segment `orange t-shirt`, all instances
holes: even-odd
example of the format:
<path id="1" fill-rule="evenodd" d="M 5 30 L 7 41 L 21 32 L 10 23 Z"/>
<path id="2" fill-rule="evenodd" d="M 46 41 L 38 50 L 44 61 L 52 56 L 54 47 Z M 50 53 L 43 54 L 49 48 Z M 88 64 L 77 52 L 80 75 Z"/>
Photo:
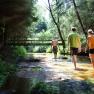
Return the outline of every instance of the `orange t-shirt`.
<path id="1" fill-rule="evenodd" d="M 94 35 L 89 35 L 88 38 L 88 45 L 89 49 L 94 49 Z"/>

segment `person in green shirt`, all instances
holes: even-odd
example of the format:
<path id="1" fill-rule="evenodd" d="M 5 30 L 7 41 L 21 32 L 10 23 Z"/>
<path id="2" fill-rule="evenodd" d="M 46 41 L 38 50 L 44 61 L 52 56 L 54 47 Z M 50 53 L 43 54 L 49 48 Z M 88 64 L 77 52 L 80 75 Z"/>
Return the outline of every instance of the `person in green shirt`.
<path id="1" fill-rule="evenodd" d="M 71 31 L 68 36 L 68 43 L 72 57 L 72 61 L 74 64 L 75 69 L 77 69 L 76 65 L 77 61 L 77 55 L 79 51 L 80 53 L 81 49 L 81 43 L 79 34 L 77 32 L 75 27 L 72 27 Z"/>

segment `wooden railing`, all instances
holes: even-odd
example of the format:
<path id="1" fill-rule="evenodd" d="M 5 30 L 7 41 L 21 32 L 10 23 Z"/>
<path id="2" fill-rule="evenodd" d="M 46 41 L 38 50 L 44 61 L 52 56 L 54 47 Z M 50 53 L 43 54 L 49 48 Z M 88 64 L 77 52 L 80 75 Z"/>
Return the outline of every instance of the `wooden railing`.
<path id="1" fill-rule="evenodd" d="M 51 45 L 51 41 L 53 40 L 7 40 L 6 43 L 8 45 Z M 62 45 L 62 43 L 59 39 L 58 44 L 61 45 Z"/>

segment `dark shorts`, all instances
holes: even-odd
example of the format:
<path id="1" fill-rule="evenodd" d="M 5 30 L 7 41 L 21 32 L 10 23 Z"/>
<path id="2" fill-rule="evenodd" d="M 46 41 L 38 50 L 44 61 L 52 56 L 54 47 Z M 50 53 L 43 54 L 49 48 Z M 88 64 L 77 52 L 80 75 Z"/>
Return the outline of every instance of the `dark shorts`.
<path id="1" fill-rule="evenodd" d="M 94 54 L 94 49 L 89 49 L 89 53 L 92 54 Z"/>
<path id="2" fill-rule="evenodd" d="M 78 53 L 78 48 L 70 48 L 72 56 L 73 55 L 77 55 Z"/>
<path id="3" fill-rule="evenodd" d="M 58 49 L 57 46 L 53 46 L 53 47 L 52 51 L 53 49 L 53 53 L 57 53 Z"/>

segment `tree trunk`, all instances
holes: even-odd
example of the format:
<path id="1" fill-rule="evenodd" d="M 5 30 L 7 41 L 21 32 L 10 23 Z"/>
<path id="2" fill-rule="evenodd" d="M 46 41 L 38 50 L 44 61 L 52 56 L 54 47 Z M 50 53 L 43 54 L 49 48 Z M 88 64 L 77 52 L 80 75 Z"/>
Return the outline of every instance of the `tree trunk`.
<path id="1" fill-rule="evenodd" d="M 80 24 L 84 34 L 85 34 L 86 39 L 87 37 L 87 33 L 85 31 L 81 18 L 77 9 L 77 7 L 75 1 L 76 0 L 72 0 L 73 2 L 73 3 L 75 10 L 76 14 Z"/>
<path id="2" fill-rule="evenodd" d="M 54 23 L 55 23 L 56 26 L 60 37 L 62 42 L 63 49 L 64 55 L 65 53 L 65 42 L 62 36 L 59 23 L 57 22 L 56 21 L 53 15 L 50 3 L 50 1 L 48 0 L 49 8 L 50 13 Z M 59 19 L 58 20 L 59 22 Z"/>

